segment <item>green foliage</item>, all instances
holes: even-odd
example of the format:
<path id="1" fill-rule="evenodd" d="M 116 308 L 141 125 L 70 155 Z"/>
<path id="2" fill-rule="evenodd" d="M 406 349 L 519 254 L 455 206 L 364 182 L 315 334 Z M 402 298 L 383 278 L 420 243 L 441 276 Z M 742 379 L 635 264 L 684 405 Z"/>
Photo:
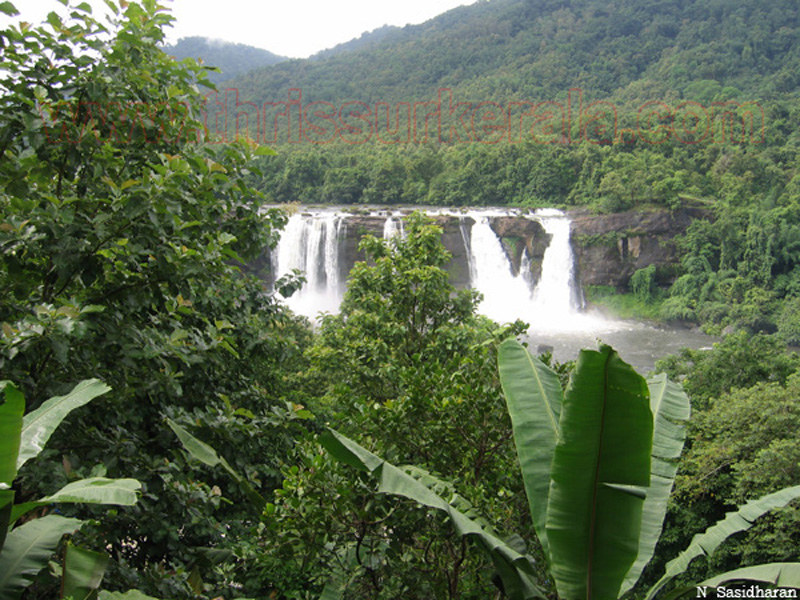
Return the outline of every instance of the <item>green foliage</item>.
<path id="1" fill-rule="evenodd" d="M 800 344 L 800 298 L 794 297 L 785 302 L 777 323 L 778 328 L 778 332 L 789 345 L 796 346 Z"/>
<path id="2" fill-rule="evenodd" d="M 523 331 L 522 323 L 503 328 L 475 314 L 477 299 L 474 292 L 454 290 L 443 267 L 450 259 L 441 242 L 441 229 L 421 214 L 413 214 L 404 223 L 405 236 L 386 240 L 366 236 L 361 244 L 368 260 L 353 267 L 340 314 L 324 317 L 317 340 L 307 354 L 311 366 L 304 383 L 309 397 L 302 402 L 322 421 L 398 463 L 418 465 L 412 474 L 419 479 L 445 477 L 464 485 L 464 501 L 505 523 L 520 521 L 526 510 L 513 470 L 510 425 L 505 414 L 496 367 L 496 348 L 507 335 Z M 350 473 L 321 452 L 315 441 L 300 445 L 294 465 L 284 469 L 285 479 L 274 500 L 260 554 L 262 567 L 281 594 L 319 593 L 330 580 L 340 582 L 354 597 L 427 599 L 433 597 L 485 598 L 493 588 L 483 568 L 486 559 L 468 552 L 465 543 L 431 513 L 422 526 L 414 510 L 397 510 L 387 498 L 375 499 L 367 476 L 354 482 Z"/>
<path id="3" fill-rule="evenodd" d="M 668 461 L 679 455 L 683 443 L 681 427 L 674 424 L 688 418 L 688 400 L 680 390 L 665 380 L 653 381 L 651 404 L 646 383 L 607 346 L 596 352 L 582 352 L 565 396 L 555 374 L 531 356 L 515 341 L 506 341 L 500 349 L 500 371 L 515 432 L 516 445 L 536 530 L 546 549 L 557 543 L 546 557 L 561 597 L 617 596 L 624 581 L 627 589 L 634 584 L 653 551 L 664 515 L 673 474 Z M 640 431 L 639 437 L 614 432 L 615 427 Z M 549 418 L 530 418 L 548 407 Z M 570 494 L 564 490 L 583 485 L 583 492 Z M 623 403 L 627 408 L 611 409 L 613 403 Z M 615 511 L 609 507 L 626 504 L 626 509 Z M 650 486 L 647 501 L 641 491 Z M 550 486 L 542 486 L 541 479 L 550 480 Z M 631 536 L 631 543 L 622 542 L 624 536 Z M 607 552 L 611 547 L 621 549 L 618 553 Z M 594 549 L 605 548 L 601 557 Z M 638 414 L 630 405 L 639 405 Z"/>
<path id="4" fill-rule="evenodd" d="M 268 150 L 206 137 L 204 99 L 196 85 L 209 86 L 205 69 L 192 60 L 176 63 L 160 49 L 170 17 L 156 1 L 109 4 L 115 13 L 110 24 L 102 24 L 87 11 L 73 10 L 66 19 L 53 12 L 46 25 L 12 27 L 2 32 L 4 47 L 0 67 L 0 318 L 0 366 L 5 376 L 17 382 L 35 410 L 45 398 L 65 393 L 65 383 L 97 376 L 114 388 L 104 402 L 52 436 L 49 453 L 61 461 L 42 461 L 22 471 L 15 485 L 24 499 L 50 495 L 47 486 L 84 478 L 132 476 L 143 482 L 142 500 L 132 510 L 107 513 L 80 506 L 63 508 L 65 515 L 94 520 L 82 529 L 82 542 L 95 550 L 110 549 L 114 559 L 108 568 L 112 589 L 140 588 L 145 593 L 178 600 L 235 584 L 218 569 L 206 567 L 204 549 L 238 534 L 225 523 L 247 530 L 239 488 L 231 486 L 230 499 L 212 484 L 201 484 L 176 448 L 173 434 L 163 422 L 166 415 L 182 426 L 193 426 L 232 459 L 232 465 L 261 492 L 279 486 L 281 461 L 301 430 L 302 409 L 288 398 L 310 334 L 305 323 L 286 313 L 271 296 L 266 285 L 252 267 L 276 242 L 286 214 L 263 207 L 264 197 L 246 182 L 259 174 L 253 163 Z M 29 591 L 31 598 L 53 596 L 44 586 Z"/>
<path id="5" fill-rule="evenodd" d="M 651 397 L 644 380 L 607 346 L 598 352 L 582 351 L 567 393 L 561 391 L 556 374 L 537 362 L 515 340 L 508 340 L 500 348 L 501 373 L 512 419 L 519 458 L 529 497 L 536 532 L 546 550 L 548 565 L 561 598 L 617 597 L 624 580 L 626 591 L 636 583 L 655 549 L 675 472 L 674 460 L 680 455 L 684 442 L 683 426 L 689 415 L 689 399 L 681 389 L 662 376 L 650 383 Z M 511 551 L 510 545 L 499 541 L 480 521 L 455 510 L 457 502 L 444 496 L 336 432 L 329 432 L 320 440 L 337 460 L 380 477 L 379 492 L 400 495 L 448 513 L 459 535 L 477 538 L 500 572 L 504 590 L 511 600 L 525 600 L 540 596 L 541 591 L 530 585 L 530 573 Z M 686 550 L 668 564 L 664 575 L 646 596 L 653 599 L 697 557 L 708 555 L 733 534 L 750 529 L 757 518 L 800 497 L 800 485 L 753 500 L 696 536 Z M 770 565 L 742 574 L 762 582 L 766 571 L 786 572 L 785 583 L 800 564 L 781 566 Z M 550 465 L 550 486 L 541 487 L 542 463 Z M 582 493 L 564 493 L 580 486 Z M 719 581 L 729 580 L 730 572 L 719 577 Z M 680 586 L 670 597 L 683 593 Z"/>
<path id="6" fill-rule="evenodd" d="M 18 598 L 46 566 L 64 535 L 73 533 L 84 525 L 83 521 L 52 514 L 18 524 L 19 519 L 34 509 L 58 503 L 88 503 L 123 506 L 133 506 L 137 501 L 137 492 L 141 490 L 141 484 L 135 480 L 112 480 L 97 478 L 79 480 L 40 500 L 14 504 L 15 491 L 11 487 L 20 468 L 27 462 L 41 453 L 53 432 L 71 412 L 110 390 L 104 383 L 95 380 L 81 382 L 67 395 L 49 399 L 37 409 L 24 416 L 25 402 L 23 395 L 9 382 L 0 382 L 4 398 L 0 411 L 4 429 L 4 443 L 0 450 L 0 531 L 0 598 L 11 600 Z M 81 578 L 81 565 L 64 564 L 64 583 L 70 587 Z"/>
<path id="7" fill-rule="evenodd" d="M 629 283 L 631 291 L 639 300 L 646 303 L 651 300 L 656 290 L 656 266 L 651 264 L 647 267 L 636 271 L 632 276 Z"/>
<path id="8" fill-rule="evenodd" d="M 704 407 L 710 399 L 717 398 L 735 388 L 747 388 L 759 382 L 775 382 L 783 385 L 789 376 L 799 368 L 797 355 L 787 353 L 785 346 L 780 340 L 772 336 L 763 335 L 749 336 L 744 331 L 725 337 L 710 350 L 702 349 L 698 350 L 684 349 L 678 354 L 656 361 L 656 371 L 665 373 L 672 379 L 680 381 L 691 398 L 695 407 Z"/>
<path id="9" fill-rule="evenodd" d="M 591 305 L 600 307 L 615 317 L 621 319 L 632 319 L 661 322 L 664 318 L 664 307 L 665 303 L 660 297 L 652 298 L 646 301 L 631 293 L 619 293 L 613 286 L 586 286 L 584 289 L 586 301 Z"/>
<path id="10" fill-rule="evenodd" d="M 684 459 L 677 479 L 675 501 L 670 510 L 668 537 L 670 549 L 685 545 L 691 535 L 685 530 L 710 524 L 732 506 L 800 483 L 800 473 L 797 466 L 800 460 L 795 441 L 795 433 L 799 418 L 796 402 L 800 387 L 797 374 L 793 374 L 784 382 L 762 382 L 713 397 L 707 409 L 698 412 L 691 426 L 691 446 Z M 710 576 L 714 571 L 767 562 L 783 562 L 794 559 L 797 545 L 796 526 L 799 517 L 797 507 L 789 507 L 758 523 L 749 534 L 737 538 L 718 552 L 706 563 L 698 565 L 695 572 L 698 578 Z"/>

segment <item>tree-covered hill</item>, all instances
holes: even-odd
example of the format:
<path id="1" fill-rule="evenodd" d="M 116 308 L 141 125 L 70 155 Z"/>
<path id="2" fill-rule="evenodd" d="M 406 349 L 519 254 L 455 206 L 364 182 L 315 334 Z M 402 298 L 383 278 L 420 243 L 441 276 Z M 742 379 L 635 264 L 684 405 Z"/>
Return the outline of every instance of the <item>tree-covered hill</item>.
<path id="1" fill-rule="evenodd" d="M 221 72 L 211 72 L 208 79 L 218 84 L 255 69 L 287 60 L 286 58 L 265 50 L 243 44 L 226 42 L 202 37 L 195 36 L 182 38 L 174 44 L 163 47 L 165 52 L 179 60 L 186 58 L 201 59 L 205 65 L 219 68 Z"/>
<path id="2" fill-rule="evenodd" d="M 800 25 L 796 3 L 791 0 L 729 2 L 724 0 L 624 0 L 612 4 L 599 0 L 488 0 L 450 11 L 423 24 L 390 30 L 348 50 L 321 56 L 313 60 L 295 60 L 252 72 L 238 79 L 235 84 L 254 102 L 285 98 L 288 88 L 302 88 L 305 97 L 313 101 L 420 101 L 434 96 L 439 88 L 451 88 L 467 100 L 553 99 L 573 87 L 581 87 L 590 98 L 645 98 L 682 97 L 703 102 L 719 96 L 758 98 L 794 92 L 800 80 Z"/>

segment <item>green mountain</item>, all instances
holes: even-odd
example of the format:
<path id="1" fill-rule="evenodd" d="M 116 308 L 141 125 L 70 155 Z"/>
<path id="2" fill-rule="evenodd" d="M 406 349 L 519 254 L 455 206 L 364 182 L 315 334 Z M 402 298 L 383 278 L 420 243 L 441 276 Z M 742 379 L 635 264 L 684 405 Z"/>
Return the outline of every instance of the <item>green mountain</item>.
<path id="1" fill-rule="evenodd" d="M 208 77 L 213 82 L 219 84 L 252 70 L 271 65 L 287 60 L 287 58 L 274 54 L 266 50 L 238 43 L 233 43 L 201 37 L 182 38 L 173 45 L 168 45 L 163 49 L 166 53 L 180 60 L 187 58 L 200 59 L 206 65 L 220 68 L 222 72 L 211 72 Z"/>
<path id="2" fill-rule="evenodd" d="M 289 88 L 300 88 L 308 100 L 338 102 L 353 100 L 368 102 L 430 99 L 441 88 L 449 88 L 468 100 L 554 99 L 573 87 L 582 88 L 589 98 L 658 98 L 678 96 L 700 101 L 713 98 L 727 88 L 723 95 L 769 96 L 795 91 L 800 81 L 800 24 L 796 0 L 741 0 L 621 0 L 612 4 L 602 0 L 487 0 L 452 10 L 423 24 L 390 29 L 334 54 L 323 53 L 310 60 L 293 60 L 249 73 L 235 81 L 242 93 L 257 101 L 285 98 Z"/>

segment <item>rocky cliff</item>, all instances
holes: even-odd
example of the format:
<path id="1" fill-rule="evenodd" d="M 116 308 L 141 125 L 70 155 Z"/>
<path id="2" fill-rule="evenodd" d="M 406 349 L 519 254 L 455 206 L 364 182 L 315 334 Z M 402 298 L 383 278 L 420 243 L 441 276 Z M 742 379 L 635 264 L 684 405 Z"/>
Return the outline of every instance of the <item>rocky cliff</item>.
<path id="1" fill-rule="evenodd" d="M 675 245 L 675 237 L 685 232 L 691 222 L 696 219 L 707 219 L 711 217 L 709 210 L 699 207 L 688 207 L 672 212 L 664 210 L 636 211 L 603 215 L 591 214 L 585 211 L 571 212 L 572 222 L 572 243 L 576 258 L 576 271 L 581 285 L 607 285 L 625 289 L 634 271 L 654 264 L 662 275 L 662 282 L 668 283 L 677 266 L 677 251 Z"/>

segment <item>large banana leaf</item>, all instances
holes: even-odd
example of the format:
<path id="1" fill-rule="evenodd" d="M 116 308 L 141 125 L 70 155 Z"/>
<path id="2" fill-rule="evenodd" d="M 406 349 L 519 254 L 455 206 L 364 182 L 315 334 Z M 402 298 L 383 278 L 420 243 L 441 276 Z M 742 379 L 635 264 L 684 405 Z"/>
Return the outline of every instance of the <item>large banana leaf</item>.
<path id="1" fill-rule="evenodd" d="M 329 430 L 320 436 L 320 442 L 329 452 L 337 460 L 378 477 L 380 482 L 378 492 L 406 497 L 418 503 L 445 513 L 452 521 L 456 530 L 460 535 L 474 540 L 488 552 L 503 583 L 506 596 L 512 600 L 526 600 L 545 597 L 543 593 L 533 581 L 534 572 L 529 558 L 519 553 L 477 521 L 469 517 L 452 506 L 448 501 L 408 474 L 373 454 L 351 440 L 333 430 Z"/>
<path id="2" fill-rule="evenodd" d="M 691 410 L 690 401 L 680 385 L 670 382 L 664 373 L 648 381 L 651 411 L 654 419 L 653 445 L 651 456 L 651 480 L 644 503 L 638 555 L 636 560 L 626 576 L 621 592 L 625 593 L 634 586 L 652 557 L 661 534 L 667 509 L 667 503 L 672 489 L 678 466 L 677 460 L 680 456 L 685 442 L 685 422 L 689 419 Z"/>
<path id="3" fill-rule="evenodd" d="M 10 382 L 4 381 L 0 383 L 0 388 L 4 395 L 4 401 L 0 406 L 0 490 L 9 490 L 17 473 L 17 461 L 20 447 L 21 435 L 25 405 L 24 396 Z"/>
<path id="4" fill-rule="evenodd" d="M 131 506 L 137 503 L 137 493 L 141 488 L 141 483 L 134 479 L 122 479 L 90 478 L 70 483 L 52 495 L 36 501 L 15 505 L 12 512 L 11 523 L 15 522 L 20 516 L 38 507 L 58 502 L 63 503 L 83 503 Z"/>
<path id="5" fill-rule="evenodd" d="M 61 596 L 62 600 L 93 600 L 97 598 L 98 590 L 109 562 L 109 556 L 104 553 L 100 553 L 77 547 L 68 542 L 65 552 Z"/>
<path id="6" fill-rule="evenodd" d="M 800 486 L 793 486 L 762 497 L 756 500 L 749 502 L 735 511 L 730 512 L 722 519 L 702 533 L 695 535 L 688 548 L 667 564 L 664 576 L 649 590 L 646 600 L 650 600 L 655 597 L 672 578 L 684 572 L 692 561 L 699 556 L 707 556 L 714 552 L 718 546 L 730 536 L 736 533 L 749 529 L 758 518 L 771 510 L 785 506 L 793 500 L 800 497 Z"/>
<path id="7" fill-rule="evenodd" d="M 64 396 L 54 397 L 44 402 L 39 408 L 25 416 L 22 429 L 20 449 L 16 465 L 17 470 L 26 462 L 40 453 L 54 431 L 71 411 L 86 404 L 98 396 L 110 391 L 110 387 L 98 380 L 93 379 L 83 381 L 76 385 L 71 392 Z"/>
<path id="8" fill-rule="evenodd" d="M 0 383 L 4 401 L 0 406 L 0 550 L 3 547 L 8 530 L 12 512 L 12 506 L 15 494 L 11 487 L 17 472 L 17 458 L 19 451 L 25 403 L 23 395 L 10 382 L 4 381 Z"/>
<path id="9" fill-rule="evenodd" d="M 800 588 L 800 563 L 772 563 L 746 567 L 721 574 L 699 584 L 700 586 L 717 587 L 734 582 L 745 581 L 757 582 L 780 587 Z"/>
<path id="10" fill-rule="evenodd" d="M 551 550 L 551 569 L 560 597 L 568 600 L 598 598 L 603 600 L 617 597 L 622 582 L 637 557 L 645 491 L 650 481 L 653 422 L 646 382 L 608 346 L 601 346 L 599 351 L 582 350 L 565 397 L 560 420 L 560 437 L 553 456 L 546 528 Z"/>
<path id="11" fill-rule="evenodd" d="M 546 530 L 547 507 L 550 488 L 550 472 L 555 448 L 559 438 L 559 425 L 563 395 L 561 384 L 555 372 L 533 356 L 515 339 L 508 339 L 500 345 L 498 357 L 500 378 L 512 423 L 518 458 L 534 527 L 545 554 L 549 558 L 549 543 Z"/>
<path id="12" fill-rule="evenodd" d="M 5 544 L 0 552 L 0 600 L 14 600 L 20 597 L 23 591 L 46 565 L 64 534 L 71 533 L 80 528 L 83 522 L 79 520 L 55 515 L 49 515 L 42 518 L 27 522 L 8 533 Z"/>

